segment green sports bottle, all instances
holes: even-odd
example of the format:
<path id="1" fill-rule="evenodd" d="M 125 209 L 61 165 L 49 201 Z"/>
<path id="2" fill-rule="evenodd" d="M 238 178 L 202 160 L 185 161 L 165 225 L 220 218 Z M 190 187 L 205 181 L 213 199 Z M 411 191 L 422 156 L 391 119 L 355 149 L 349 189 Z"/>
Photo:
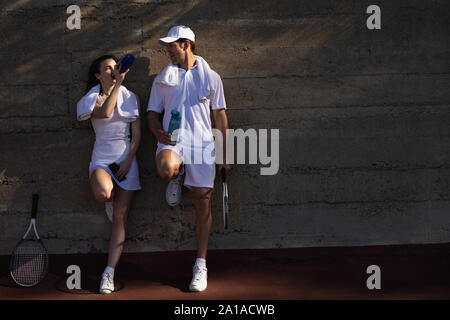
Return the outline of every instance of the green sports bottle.
<path id="1" fill-rule="evenodd" d="M 181 121 L 181 116 L 178 110 L 172 110 L 171 113 L 171 118 L 169 124 L 168 132 L 172 134 L 172 136 L 171 141 L 172 139 L 171 145 L 176 145 L 178 138 L 178 133 L 177 129 L 181 128 L 180 127 Z"/>

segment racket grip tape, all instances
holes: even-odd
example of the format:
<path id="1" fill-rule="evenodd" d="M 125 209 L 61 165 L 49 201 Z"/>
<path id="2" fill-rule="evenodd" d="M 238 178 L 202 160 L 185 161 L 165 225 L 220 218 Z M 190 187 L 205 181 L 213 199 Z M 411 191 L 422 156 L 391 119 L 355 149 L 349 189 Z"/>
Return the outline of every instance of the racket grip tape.
<path id="1" fill-rule="evenodd" d="M 35 219 L 37 215 L 37 209 L 39 197 L 39 194 L 33 194 L 32 210 L 31 214 L 31 218 Z"/>
<path id="2" fill-rule="evenodd" d="M 222 182 L 226 182 L 226 170 L 224 166 L 221 170 L 221 174 Z"/>

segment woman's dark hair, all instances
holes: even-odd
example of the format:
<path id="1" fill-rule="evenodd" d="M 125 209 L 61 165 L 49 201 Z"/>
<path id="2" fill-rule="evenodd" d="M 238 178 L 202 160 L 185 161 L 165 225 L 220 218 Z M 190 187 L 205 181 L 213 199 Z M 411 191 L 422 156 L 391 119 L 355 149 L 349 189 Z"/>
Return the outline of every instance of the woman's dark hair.
<path id="1" fill-rule="evenodd" d="M 90 90 L 94 85 L 100 84 L 100 81 L 96 78 L 95 74 L 100 72 L 100 66 L 103 61 L 109 59 L 113 59 L 117 64 L 119 61 L 116 56 L 110 55 L 103 55 L 93 61 L 89 69 L 88 79 L 87 81 L 86 92 Z M 100 86 L 100 93 L 102 93 L 102 86 Z"/>

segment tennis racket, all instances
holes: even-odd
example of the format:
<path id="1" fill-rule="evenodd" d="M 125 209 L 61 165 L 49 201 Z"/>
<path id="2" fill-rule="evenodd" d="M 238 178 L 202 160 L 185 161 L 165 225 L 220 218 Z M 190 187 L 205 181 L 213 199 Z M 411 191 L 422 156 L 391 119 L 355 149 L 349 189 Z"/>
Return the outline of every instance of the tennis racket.
<path id="1" fill-rule="evenodd" d="M 47 251 L 43 243 L 40 239 L 36 229 L 36 219 L 39 196 L 38 194 L 33 194 L 33 198 L 30 224 L 24 236 L 18 243 L 12 253 L 10 261 L 10 274 L 13 281 L 23 287 L 31 287 L 40 283 L 46 276 L 48 269 L 48 256 Z M 36 239 L 26 239 L 32 227 L 33 227 Z"/>
<path id="2" fill-rule="evenodd" d="M 223 216 L 224 228 L 227 229 L 228 227 L 228 192 L 226 178 L 226 169 L 222 167 L 221 172 L 222 181 L 223 189 Z"/>

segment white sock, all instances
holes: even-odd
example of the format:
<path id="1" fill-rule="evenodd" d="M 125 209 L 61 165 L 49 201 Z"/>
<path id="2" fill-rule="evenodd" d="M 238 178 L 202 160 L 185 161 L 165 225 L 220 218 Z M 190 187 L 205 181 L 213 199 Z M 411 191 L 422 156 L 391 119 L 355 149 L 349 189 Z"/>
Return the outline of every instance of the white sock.
<path id="1" fill-rule="evenodd" d="M 206 268 L 206 260 L 202 258 L 197 258 L 195 264 L 196 265 L 200 267 L 202 267 Z"/>
<path id="2" fill-rule="evenodd" d="M 107 266 L 104 271 L 103 273 L 109 273 L 113 276 L 111 277 L 114 277 L 114 271 L 115 269 L 108 266 Z"/>

